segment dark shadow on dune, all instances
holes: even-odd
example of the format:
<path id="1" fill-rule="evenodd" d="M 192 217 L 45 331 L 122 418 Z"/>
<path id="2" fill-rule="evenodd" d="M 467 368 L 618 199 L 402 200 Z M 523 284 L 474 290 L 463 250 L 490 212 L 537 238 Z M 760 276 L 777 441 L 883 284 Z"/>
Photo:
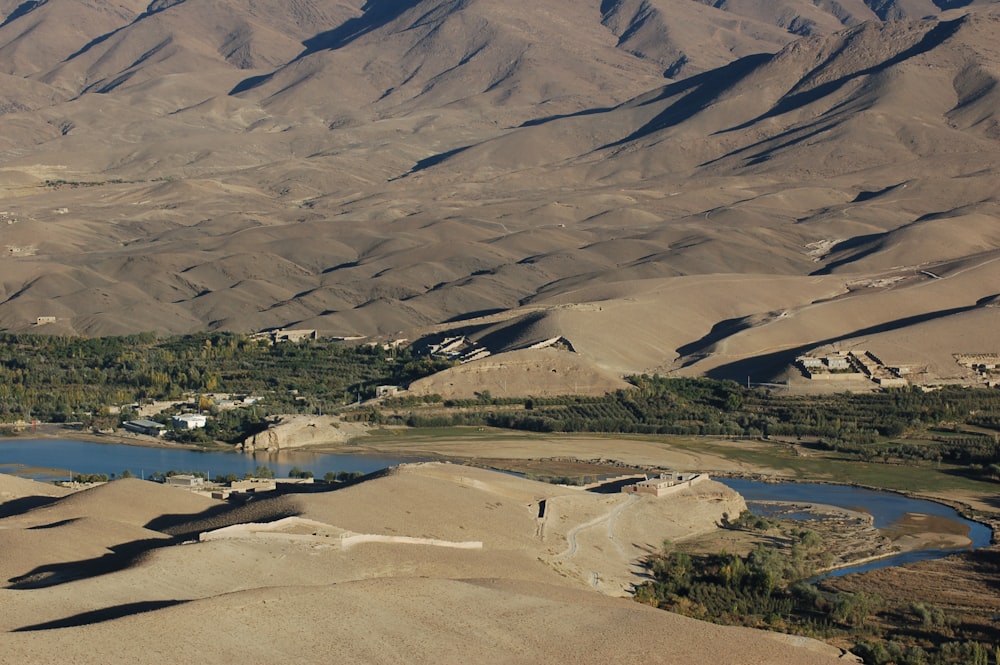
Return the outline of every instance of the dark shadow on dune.
<path id="1" fill-rule="evenodd" d="M 195 521 L 214 520 L 233 511 L 233 506 L 224 504 L 214 506 L 196 515 L 186 514 L 169 514 L 158 516 L 146 524 L 144 528 L 178 537 L 189 535 L 188 525 Z"/>
<path id="2" fill-rule="evenodd" d="M 745 129 L 761 121 L 799 109 L 836 92 L 850 81 L 860 77 L 879 73 L 893 66 L 930 51 L 940 45 L 957 31 L 964 18 L 960 18 L 950 21 L 944 21 L 929 30 L 918 43 L 890 58 L 876 65 L 862 69 L 804 91 L 786 96 L 781 99 L 764 114 L 724 131 L 729 132 Z M 806 80 L 829 62 L 829 60 L 802 78 Z"/>
<path id="3" fill-rule="evenodd" d="M 64 628 L 84 626 L 117 619 L 128 616 L 186 603 L 186 600 L 161 600 L 157 601 L 146 601 L 126 604 L 85 612 L 71 616 L 42 623 L 26 626 L 12 630 L 11 632 L 28 632 Z"/>
<path id="4" fill-rule="evenodd" d="M 419 4 L 421 0 L 368 0 L 362 8 L 363 14 L 358 17 L 350 19 L 334 29 L 320 33 L 302 43 L 307 49 L 300 57 L 322 50 L 331 50 L 341 48 L 350 42 L 385 25 Z M 419 19 L 414 23 L 420 23 Z"/>
<path id="5" fill-rule="evenodd" d="M 488 309 L 478 310 L 460 314 L 448 319 L 443 322 L 447 324 L 460 322 L 491 315 L 506 311 L 505 308 L 490 308 Z"/>
<path id="6" fill-rule="evenodd" d="M 480 346 L 493 350 L 504 350 L 517 345 L 522 341 L 522 337 L 529 328 L 536 323 L 543 321 L 546 315 L 543 311 L 529 314 L 521 318 L 505 322 L 500 328 L 481 337 L 477 340 Z M 541 341 L 537 339 L 533 341 Z"/>
<path id="7" fill-rule="evenodd" d="M 92 49 L 122 31 L 134 25 L 147 18 L 165 10 L 175 5 L 183 3 L 186 0 L 174 0 L 176 1 L 158 3 L 154 2 L 148 5 L 146 10 L 134 18 L 131 22 L 93 39 L 77 51 L 65 58 L 63 62 L 68 62 Z"/>
<path id="8" fill-rule="evenodd" d="M 0 504 L 0 519 L 22 514 L 36 508 L 48 505 L 59 500 L 54 497 L 34 496 L 16 498 Z"/>
<path id="9" fill-rule="evenodd" d="M 552 121 L 563 119 L 592 115 L 611 111 L 614 107 L 595 107 L 572 113 L 553 115 L 529 120 L 522 123 L 518 128 L 524 128 L 542 125 Z"/>
<path id="10" fill-rule="evenodd" d="M 902 184 L 898 184 L 894 185 L 891 185 L 880 190 L 868 191 L 860 191 L 852 202 L 853 203 L 862 203 L 877 198 L 893 191 L 902 186 Z"/>
<path id="11" fill-rule="evenodd" d="M 472 324 L 449 329 L 441 333 L 432 333 L 424 336 L 416 340 L 412 345 L 418 351 L 427 349 L 431 345 L 441 343 L 446 337 L 464 336 L 469 337 L 483 330 L 489 326 L 494 324 L 481 323 L 479 324 Z M 460 319 L 455 323 L 461 323 Z"/>
<path id="12" fill-rule="evenodd" d="M 738 148 L 702 163 L 697 166 L 706 167 L 760 148 L 764 148 L 758 152 L 744 156 L 747 166 L 765 162 L 772 158 L 776 152 L 803 143 L 809 139 L 820 135 L 835 126 L 836 122 L 831 121 L 825 124 L 818 125 L 797 126 L 761 140 L 749 145 Z M 731 130 L 723 130 L 714 134 L 721 134 Z"/>
<path id="13" fill-rule="evenodd" d="M 263 84 L 269 80 L 274 76 L 274 72 L 265 74 L 249 77 L 241 81 L 228 92 L 227 94 L 231 96 L 241 93 Z"/>
<path id="14" fill-rule="evenodd" d="M 390 179 L 390 181 L 401 179 L 444 162 L 450 158 L 463 152 L 472 146 L 464 146 L 458 148 L 431 156 L 418 161 L 414 165 L 409 171 L 395 178 Z"/>
<path id="15" fill-rule="evenodd" d="M 200 533 L 238 524 L 252 522 L 269 522 L 301 514 L 301 505 L 288 498 L 297 495 L 324 493 L 342 489 L 384 476 L 389 472 L 384 469 L 355 478 L 334 483 L 316 482 L 312 484 L 279 484 L 277 489 L 268 492 L 230 495 L 228 504 L 213 507 L 195 515 L 164 515 L 149 522 L 145 527 L 173 536 L 175 543 L 198 539 Z"/>
<path id="16" fill-rule="evenodd" d="M 27 573 L 9 579 L 7 588 L 14 590 L 26 590 L 52 587 L 69 582 L 96 577 L 123 570 L 138 563 L 150 552 L 158 548 L 169 547 L 197 538 L 200 533 L 236 524 L 251 522 L 268 522 L 300 514 L 299 506 L 285 498 L 290 495 L 335 491 L 388 475 L 390 469 L 382 469 L 357 478 L 335 483 L 316 483 L 312 485 L 287 485 L 273 492 L 238 496 L 228 504 L 216 506 L 197 514 L 163 515 L 149 522 L 145 527 L 172 536 L 167 539 L 142 539 L 110 547 L 111 552 L 102 556 L 79 561 L 41 565 Z M 52 528 L 75 520 L 65 520 L 35 528 Z M 43 625 L 26 629 L 40 630 L 52 626 Z"/>
<path id="17" fill-rule="evenodd" d="M 975 305 L 952 308 L 903 318 L 816 341 L 789 349 L 737 361 L 720 366 L 708 371 L 705 376 L 714 379 L 729 379 L 743 381 L 750 377 L 760 380 L 769 379 L 777 375 L 794 362 L 795 358 L 814 348 L 847 340 L 866 335 L 873 335 L 896 330 L 921 323 L 977 309 L 980 305 Z"/>
<path id="18" fill-rule="evenodd" d="M 637 483 L 637 477 L 605 483 L 596 487 L 591 488 L 585 491 L 592 493 L 601 494 L 620 494 L 623 487 Z M 641 474 L 636 474 L 634 475 L 638 476 Z"/>
<path id="19" fill-rule="evenodd" d="M 325 50 L 336 50 L 342 48 L 351 42 L 387 24 L 418 4 L 421 0 L 368 0 L 362 8 L 362 15 L 348 20 L 335 28 L 319 33 L 303 42 L 304 50 L 291 61 L 294 62 L 314 53 Z M 228 94 L 233 95 L 252 89 L 272 78 L 273 73 L 246 78 L 236 85 Z"/>
<path id="20" fill-rule="evenodd" d="M 75 522 L 80 518 L 69 518 L 46 524 L 33 526 L 28 528 L 28 530 L 44 530 L 64 526 Z"/>
<path id="21" fill-rule="evenodd" d="M 351 262 L 346 262 L 330 267 L 323 269 L 321 274 L 326 274 L 337 271 L 337 270 L 346 269 L 357 267 L 361 265 L 358 261 L 349 261 Z"/>
<path id="22" fill-rule="evenodd" d="M 865 247 L 861 251 L 844 258 L 828 263 L 824 267 L 811 272 L 809 276 L 829 275 L 837 268 L 854 262 L 876 253 L 882 249 L 880 241 L 889 235 L 887 232 L 867 235 L 858 236 L 839 243 L 830 249 L 830 254 L 845 251 L 856 248 Z"/>
<path id="23" fill-rule="evenodd" d="M 767 62 L 774 56 L 770 54 L 757 54 L 742 58 L 720 68 L 696 75 L 665 87 L 655 98 L 642 102 L 646 105 L 676 96 L 683 95 L 646 124 L 624 138 L 606 145 L 602 149 L 615 147 L 650 135 L 662 130 L 682 123 L 701 111 L 709 107 L 719 94 L 754 69 Z"/>
<path id="24" fill-rule="evenodd" d="M 143 539 L 111 547 L 111 553 L 95 558 L 80 561 L 50 564 L 37 567 L 28 573 L 10 578 L 8 588 L 15 590 L 25 590 L 51 587 L 73 581 L 95 577 L 122 570 L 129 567 L 141 556 L 154 549 L 174 544 L 174 540 Z"/>
<path id="25" fill-rule="evenodd" d="M 752 327 L 752 323 L 748 322 L 748 317 L 739 317 L 721 321 L 715 324 L 709 332 L 701 338 L 695 341 L 677 348 L 676 351 L 680 357 L 686 356 L 700 352 L 713 344 L 741 331 Z"/>
<path id="26" fill-rule="evenodd" d="M 47 0 L 27 0 L 16 7 L 5 19 L 0 25 L 1 28 L 22 17 L 25 16 L 35 9 L 47 3 Z"/>

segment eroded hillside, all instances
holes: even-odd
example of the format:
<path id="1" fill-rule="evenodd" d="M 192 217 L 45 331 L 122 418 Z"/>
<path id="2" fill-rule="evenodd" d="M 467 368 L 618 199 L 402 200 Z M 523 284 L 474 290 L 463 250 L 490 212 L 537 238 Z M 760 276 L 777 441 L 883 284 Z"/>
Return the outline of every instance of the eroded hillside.
<path id="1" fill-rule="evenodd" d="M 455 330 L 495 353 L 558 338 L 600 372 L 676 371 L 738 377 L 779 375 L 796 354 L 819 348 L 863 347 L 919 369 L 927 379 L 967 379 L 951 354 L 993 352 L 998 238 L 996 223 L 998 19 L 991 2 L 945 11 L 921 2 L 810 4 L 661 2 L 471 2 L 271 3 L 164 3 L 108 8 L 53 0 L 0 7 L 0 69 L 5 83 L 0 106 L 0 251 L 0 324 L 9 330 L 94 335 L 145 330 L 312 328 L 326 335 L 416 337 Z"/>

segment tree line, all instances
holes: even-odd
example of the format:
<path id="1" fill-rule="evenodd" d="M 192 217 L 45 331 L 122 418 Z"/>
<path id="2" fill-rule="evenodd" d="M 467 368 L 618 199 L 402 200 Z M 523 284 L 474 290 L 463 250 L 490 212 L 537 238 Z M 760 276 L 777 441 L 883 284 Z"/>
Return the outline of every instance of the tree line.
<path id="1" fill-rule="evenodd" d="M 243 334 L 218 332 L 164 337 L 149 333 L 113 337 L 87 338 L 0 333 L 0 423 L 17 421 L 78 422 L 88 425 L 114 423 L 117 419 L 108 417 L 114 408 L 150 400 L 181 400 L 185 395 L 215 393 L 267 395 L 267 410 L 274 413 L 327 412 L 358 400 L 374 396 L 375 386 L 382 384 L 402 385 L 450 366 L 450 362 L 417 355 L 408 349 L 387 351 L 378 346 L 351 346 L 325 339 L 271 344 Z"/>
<path id="2" fill-rule="evenodd" d="M 962 622 L 962 618 L 925 603 L 890 603 L 874 593 L 832 591 L 809 581 L 821 567 L 829 564 L 829 555 L 817 533 L 788 520 L 773 521 L 745 512 L 727 527 L 758 532 L 781 547 L 760 543 L 746 555 L 727 553 L 691 554 L 665 542 L 662 550 L 646 559 L 646 567 L 652 579 L 634 588 L 636 601 L 715 623 L 753 627 L 819 638 L 853 642 L 852 651 L 868 665 L 987 665 L 1000 662 L 1000 645 L 995 644 L 997 631 Z"/>
<path id="3" fill-rule="evenodd" d="M 858 459 L 870 461 L 942 461 L 970 467 L 990 477 L 1000 478 L 1000 390 L 950 386 L 931 391 L 914 388 L 817 396 L 790 396 L 759 388 L 747 388 L 733 381 L 639 375 L 628 378 L 634 387 L 598 396 L 496 398 L 482 392 L 478 399 L 442 400 L 433 397 L 420 402 L 411 398 L 386 402 L 381 408 L 356 411 L 355 417 L 375 422 L 404 424 L 416 427 L 486 426 L 542 432 L 583 432 L 791 439 Z"/>

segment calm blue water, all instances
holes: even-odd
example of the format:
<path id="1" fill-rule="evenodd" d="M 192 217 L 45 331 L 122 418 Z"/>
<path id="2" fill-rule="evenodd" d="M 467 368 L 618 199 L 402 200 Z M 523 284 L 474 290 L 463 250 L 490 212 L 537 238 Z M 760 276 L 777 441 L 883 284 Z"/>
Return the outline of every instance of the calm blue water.
<path id="1" fill-rule="evenodd" d="M 17 472 L 17 468 L 3 465 L 19 465 L 61 470 L 67 472 L 58 476 L 44 475 L 27 476 L 40 480 L 67 478 L 70 473 L 89 473 L 119 474 L 127 469 L 137 477 L 147 477 L 156 472 L 179 471 L 200 471 L 208 473 L 210 478 L 231 473 L 240 476 L 255 470 L 258 465 L 268 466 L 279 477 L 286 477 L 293 467 L 311 471 L 320 479 L 328 471 L 340 471 L 369 473 L 410 460 L 372 455 L 345 455 L 314 453 L 303 451 L 284 451 L 272 454 L 262 453 L 249 454 L 137 446 L 56 439 L 28 440 L 0 440 L 0 471 Z"/>
<path id="2" fill-rule="evenodd" d="M 966 549 L 974 549 L 987 546 L 991 543 L 992 533 L 988 527 L 961 517 L 953 508 L 931 501 L 910 498 L 896 493 L 871 490 L 849 486 L 802 483 L 767 483 L 742 479 L 716 478 L 720 481 L 740 493 L 752 510 L 754 502 L 779 501 L 806 502 L 831 505 L 871 513 L 876 528 L 887 528 L 902 520 L 907 513 L 921 514 L 946 518 L 960 523 L 966 526 L 972 545 Z M 942 557 L 957 550 L 926 549 L 902 554 L 859 565 L 831 571 L 824 576 L 838 576 L 898 565 L 905 563 Z"/>

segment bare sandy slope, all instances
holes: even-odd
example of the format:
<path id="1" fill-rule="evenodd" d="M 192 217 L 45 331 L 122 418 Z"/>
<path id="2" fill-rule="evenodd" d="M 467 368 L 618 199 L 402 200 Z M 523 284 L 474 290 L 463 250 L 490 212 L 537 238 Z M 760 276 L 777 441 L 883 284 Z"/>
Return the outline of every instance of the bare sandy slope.
<path id="1" fill-rule="evenodd" d="M 335 492 L 259 499 L 231 512 L 188 513 L 194 506 L 186 492 L 138 481 L 115 481 L 99 492 L 82 493 L 47 508 L 41 521 L 32 511 L 0 520 L 0 537 L 5 553 L 1 646 L 5 657 L 25 662 L 85 662 L 101 645 L 116 644 L 103 658 L 109 662 L 146 661 L 152 653 L 261 663 L 290 658 L 303 662 L 327 662 L 332 652 L 351 662 L 449 662 L 472 659 L 477 662 L 645 661 L 651 648 L 667 663 L 726 663 L 737 657 L 744 663 L 832 663 L 840 652 L 809 641 L 790 642 L 764 633 L 716 627 L 612 597 L 636 580 L 636 561 L 665 538 L 678 539 L 712 530 L 724 510 L 738 510 L 743 500 L 718 484 L 706 482 L 670 500 L 594 494 L 451 464 L 403 466 L 390 475 Z M 129 525 L 155 508 L 179 531 L 251 522 L 266 522 L 294 513 L 305 528 L 254 535 L 253 528 L 220 540 L 175 545 L 165 535 Z M 116 516 L 99 520 L 101 529 L 80 529 L 95 516 L 77 518 L 45 530 L 28 526 L 61 514 L 78 515 L 83 508 Z M 340 536 L 348 532 L 402 537 L 399 542 L 341 545 Z M 98 558 L 100 531 L 132 538 L 131 548 L 116 547 Z M 477 543 L 473 550 L 403 542 L 406 537 Z M 50 549 L 59 535 L 70 535 L 81 551 L 76 557 Z M 112 504 L 125 500 L 146 507 L 122 512 Z M 35 576 L 11 574 L 36 564 Z M 545 515 L 539 518 L 539 500 L 546 499 Z M 74 533 L 57 533 L 76 524 Z M 55 569 L 59 576 L 36 573 Z"/>
<path id="2" fill-rule="evenodd" d="M 941 13 L 928 2 L 759 3 L 619 2 L 448 3 L 257 2 L 237 13 L 220 3 L 158 3 L 148 11 L 129 5 L 110 11 L 55 1 L 0 8 L 0 70 L 13 77 L 0 98 L 0 325 L 11 331 L 85 335 L 304 327 L 332 335 L 417 339 L 451 331 L 478 341 L 495 355 L 439 381 L 433 392 L 468 395 L 476 381 L 536 394 L 608 389 L 625 373 L 660 371 L 764 380 L 782 374 L 793 354 L 838 344 L 902 344 L 927 381 L 964 379 L 949 353 L 997 351 L 988 337 L 967 337 L 969 312 L 996 294 L 998 96 L 1000 18 L 993 2 Z M 568 339 L 577 355 L 541 381 L 540 365 L 497 354 L 558 336 Z M 975 329 L 988 329 L 992 310 L 977 314 Z"/>
<path id="3" fill-rule="evenodd" d="M 394 440 L 391 429 L 372 437 L 360 437 L 352 441 L 349 446 L 323 449 L 361 451 L 406 457 L 418 457 L 431 456 L 455 459 L 483 460 L 512 459 L 522 460 L 555 458 L 605 461 L 633 467 L 665 468 L 682 471 L 735 472 L 753 472 L 748 464 L 695 449 L 684 449 L 640 438 L 634 439 L 617 437 L 610 435 L 591 436 L 575 435 L 527 435 L 517 432 L 490 431 L 487 436 L 463 435 L 423 437 L 406 436 L 400 441 Z M 767 469 L 766 473 L 782 475 L 781 470 Z M 753 444 L 743 441 L 738 444 L 742 447 Z"/>
<path id="4" fill-rule="evenodd" d="M 462 397 L 478 392 L 486 391 L 498 397 L 531 395 L 540 396 L 571 394 L 602 394 L 629 386 L 617 374 L 604 370 L 580 358 L 578 354 L 552 349 L 526 349 L 454 367 L 411 384 L 409 392 L 416 395 L 438 394 L 445 398 Z"/>

